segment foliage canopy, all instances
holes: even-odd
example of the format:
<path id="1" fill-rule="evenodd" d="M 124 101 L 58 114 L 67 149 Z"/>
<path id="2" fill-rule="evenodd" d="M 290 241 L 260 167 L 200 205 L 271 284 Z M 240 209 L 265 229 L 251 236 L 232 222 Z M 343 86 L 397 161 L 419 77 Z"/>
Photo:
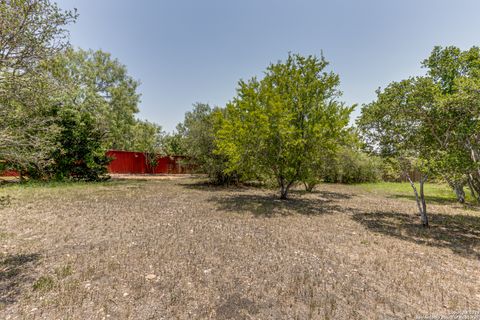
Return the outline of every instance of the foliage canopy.
<path id="1" fill-rule="evenodd" d="M 348 107 L 338 100 L 341 94 L 338 89 L 339 81 L 338 75 L 324 71 L 328 64 L 323 57 L 319 58 L 312 56 L 305 57 L 291 53 L 285 61 L 269 65 L 263 79 L 252 78 L 248 81 L 239 81 L 237 97 L 226 106 L 226 115 L 218 134 L 218 151 L 227 157 L 227 172 L 239 172 L 246 177 L 260 177 L 275 180 L 280 189 L 280 198 L 285 199 L 291 186 L 296 182 L 309 180 L 316 176 L 316 163 L 322 154 L 332 152 L 337 146 L 338 139 L 345 133 L 352 107 Z"/>

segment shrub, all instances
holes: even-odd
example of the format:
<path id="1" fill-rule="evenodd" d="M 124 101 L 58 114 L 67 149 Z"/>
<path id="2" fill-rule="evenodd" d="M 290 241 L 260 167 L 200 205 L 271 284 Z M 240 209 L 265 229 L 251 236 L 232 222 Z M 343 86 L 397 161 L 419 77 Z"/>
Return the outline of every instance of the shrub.
<path id="1" fill-rule="evenodd" d="M 217 152 L 217 131 L 224 118 L 224 109 L 216 107 L 212 108 L 208 104 L 196 103 L 192 111 L 186 113 L 184 122 L 178 125 L 177 127 L 179 139 L 177 148 L 183 152 L 187 157 L 186 162 L 197 172 L 207 174 L 212 183 L 222 185 L 235 184 L 239 182 L 240 176 L 235 172 L 226 173 L 227 164 L 227 160 L 226 156 Z"/>
<path id="2" fill-rule="evenodd" d="M 73 179 L 73 180 L 94 181 L 103 180 L 108 178 L 107 171 L 107 166 L 111 159 L 106 156 L 105 139 L 105 133 L 100 129 L 91 115 L 87 113 L 77 112 L 70 110 L 65 110 L 61 115 L 59 124 L 61 128 L 60 136 L 58 142 L 59 146 L 53 155 L 54 163 L 50 168 L 51 173 L 54 178 L 58 180 Z"/>
<path id="3" fill-rule="evenodd" d="M 48 276 L 41 276 L 33 285 L 33 290 L 36 291 L 42 291 L 44 292 L 49 291 L 54 288 L 55 284 L 55 283 L 52 277 Z"/>
<path id="4" fill-rule="evenodd" d="M 369 155 L 361 151 L 343 147 L 337 155 L 325 164 L 325 172 L 323 177 L 325 182 L 344 183 L 351 183 L 374 182 L 380 181 L 382 179 L 383 169 L 383 163 L 381 159 L 375 156 Z"/>

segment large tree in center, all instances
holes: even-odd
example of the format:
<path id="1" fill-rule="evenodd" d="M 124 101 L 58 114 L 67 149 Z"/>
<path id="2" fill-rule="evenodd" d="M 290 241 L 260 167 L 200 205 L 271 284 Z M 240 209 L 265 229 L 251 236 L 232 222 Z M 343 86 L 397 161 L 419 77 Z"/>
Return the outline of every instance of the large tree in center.
<path id="1" fill-rule="evenodd" d="M 226 115 L 221 128 L 218 133 L 218 152 L 226 155 L 229 160 L 227 171 L 237 171 L 248 177 L 261 177 L 274 179 L 280 190 L 280 199 L 286 199 L 289 191 L 294 183 L 307 180 L 315 171 L 309 166 L 316 165 L 322 154 L 327 153 L 336 148 L 339 136 L 345 131 L 352 109 L 337 100 L 342 93 L 338 90 L 339 82 L 338 75 L 324 70 L 329 63 L 322 57 L 310 56 L 306 57 L 291 53 L 285 61 L 272 64 L 268 67 L 262 80 L 254 78 L 248 81 L 239 81 L 238 96 L 226 106 Z"/>

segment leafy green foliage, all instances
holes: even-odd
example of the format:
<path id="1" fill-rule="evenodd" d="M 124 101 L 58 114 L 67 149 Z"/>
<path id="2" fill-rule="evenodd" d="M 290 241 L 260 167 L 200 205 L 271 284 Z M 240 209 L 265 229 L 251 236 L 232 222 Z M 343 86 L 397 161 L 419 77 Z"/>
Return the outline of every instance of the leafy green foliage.
<path id="1" fill-rule="evenodd" d="M 49 58 L 66 47 L 68 34 L 65 26 L 76 20 L 77 16 L 76 11 L 63 11 L 54 3 L 48 0 L 10 0 L 0 2 L 0 74 L 8 73 L 13 74 L 19 77 L 25 74 L 30 73 L 37 67 L 38 63 Z"/>
<path id="2" fill-rule="evenodd" d="M 338 90 L 339 78 L 336 74 L 324 71 L 328 64 L 324 59 L 312 56 L 306 57 L 290 54 L 285 62 L 279 62 L 269 66 L 262 81 L 252 77 L 248 82 L 240 81 L 237 89 L 238 95 L 226 108 L 226 116 L 218 135 L 218 151 L 228 158 L 227 172 L 239 172 L 247 178 L 273 179 L 280 188 L 280 198 L 286 198 L 290 188 L 295 182 L 304 181 L 316 176 L 320 155 L 334 150 L 337 146 L 337 141 L 344 132 L 352 109 L 337 101 L 340 94 Z"/>
<path id="3" fill-rule="evenodd" d="M 154 123 L 147 121 L 137 120 L 134 129 L 132 145 L 130 149 L 134 151 L 145 152 L 150 153 L 159 152 L 161 147 L 163 134 L 162 130 L 160 126 Z"/>
<path id="4" fill-rule="evenodd" d="M 60 10 L 55 4 L 47 0 L 13 0 L 0 2 L 0 143 L 0 160 L 6 161 L 10 167 L 18 170 L 21 174 L 33 169 L 40 171 L 44 170 L 51 162 L 49 155 L 57 147 L 55 138 L 58 132 L 54 119 L 48 116 L 50 106 L 56 102 L 51 95 L 61 90 L 40 67 L 43 62 L 51 58 L 66 47 L 68 33 L 65 29 L 66 25 L 74 21 L 77 17 L 75 12 L 65 11 Z"/>
<path id="5" fill-rule="evenodd" d="M 217 134 L 224 117 L 224 110 L 217 108 L 212 108 L 207 104 L 195 103 L 192 111 L 186 113 L 183 123 L 179 124 L 177 128 L 179 134 L 181 138 L 181 148 L 190 161 L 191 165 L 201 172 L 206 173 L 213 182 L 219 184 L 227 184 L 236 182 L 238 179 L 236 172 L 232 171 L 226 172 L 226 164 L 227 160 L 225 156 L 216 152 L 217 146 Z"/>
<path id="6" fill-rule="evenodd" d="M 428 220 L 423 186 L 432 168 L 431 163 L 434 159 L 434 155 L 437 151 L 435 138 L 433 131 L 435 126 L 430 116 L 435 113 L 437 97 L 440 91 L 438 87 L 429 77 L 419 77 L 392 83 L 382 91 L 377 91 L 377 100 L 363 107 L 361 116 L 357 123 L 365 139 L 378 153 L 387 158 L 394 158 L 410 182 L 416 197 L 419 210 L 423 225 L 428 227 Z M 421 172 L 420 185 L 420 193 L 418 193 L 413 181 L 409 174 L 413 170 Z"/>
<path id="7" fill-rule="evenodd" d="M 176 132 L 172 133 L 163 135 L 161 143 L 161 152 L 163 155 L 174 156 L 180 155 L 181 156 L 186 155 L 187 153 L 184 149 L 183 137 L 180 133 Z"/>
<path id="8" fill-rule="evenodd" d="M 360 128 L 370 146 L 383 156 L 395 158 L 406 174 L 413 165 L 423 174 L 420 182 L 421 190 L 427 174 L 443 178 L 452 186 L 461 202 L 465 200 L 463 186 L 467 181 L 473 193 L 480 194 L 479 146 L 480 140 L 479 120 L 480 116 L 480 50 L 476 46 L 464 52 L 455 47 L 435 47 L 428 59 L 424 60 L 423 65 L 429 69 L 426 77 L 413 78 L 399 82 L 394 82 L 378 93 L 377 100 L 363 107 L 361 116 L 358 122 Z M 424 198 L 421 194 L 422 206 L 425 211 Z M 416 192 L 413 182 L 412 186 Z"/>
<path id="9" fill-rule="evenodd" d="M 329 161 L 325 161 L 324 182 L 345 183 L 357 183 L 376 182 L 381 181 L 384 167 L 383 162 L 380 158 L 373 155 L 369 155 L 361 151 L 348 147 L 344 147 Z"/>
<path id="10" fill-rule="evenodd" d="M 447 48 L 435 47 L 430 57 L 424 61 L 423 65 L 429 69 L 429 74 L 435 83 L 442 87 L 442 93 L 438 99 L 438 106 L 431 120 L 435 125 L 434 135 L 438 143 L 434 167 L 454 189 L 460 202 L 464 202 L 465 196 L 463 190 L 463 185 L 468 184 L 474 197 L 480 198 L 480 165 L 479 161 L 480 129 L 480 93 L 480 50 L 477 46 L 463 52 L 458 48 L 452 46 Z"/>
<path id="11" fill-rule="evenodd" d="M 412 78 L 398 82 L 392 82 L 382 91 L 377 91 L 377 100 L 363 107 L 361 116 L 357 122 L 365 141 L 378 153 L 386 157 L 399 157 L 405 160 L 409 157 L 419 158 L 424 157 L 430 152 L 431 137 L 427 126 L 437 94 L 437 87 L 429 78 Z"/>
<path id="12" fill-rule="evenodd" d="M 137 120 L 135 125 L 133 129 L 133 141 L 130 150 L 142 152 L 145 154 L 146 165 L 149 170 L 153 170 L 157 164 L 159 156 L 160 156 L 163 136 L 162 130 L 160 126 L 152 122 L 146 121 Z"/>
<path id="13" fill-rule="evenodd" d="M 71 101 L 75 108 L 89 113 L 96 119 L 98 127 L 106 132 L 105 143 L 107 148 L 121 150 L 134 150 L 134 131 L 137 125 L 135 115 L 138 111 L 139 95 L 136 91 L 139 83 L 128 75 L 126 67 L 117 60 L 112 58 L 110 54 L 102 51 L 89 51 L 68 49 L 50 63 L 49 68 L 54 77 L 68 88 L 67 95 L 64 100 Z"/>
<path id="14" fill-rule="evenodd" d="M 94 118 L 89 113 L 79 112 L 73 109 L 64 109 L 59 111 L 58 120 L 58 124 L 61 129 L 58 139 L 59 147 L 52 153 L 53 163 L 49 168 L 51 176 L 58 180 L 68 179 L 90 181 L 97 181 L 107 178 L 107 173 L 106 166 L 110 160 L 106 155 L 106 150 L 103 144 L 105 132 L 98 127 Z"/>
<path id="15" fill-rule="evenodd" d="M 147 130 L 133 118 L 138 109 L 139 95 L 135 92 L 139 84 L 127 74 L 126 67 L 108 53 L 101 51 L 74 50 L 68 46 L 66 25 L 76 20 L 77 12 L 63 11 L 54 3 L 48 0 L 14 0 L 0 2 L 0 118 L 0 160 L 8 166 L 34 178 L 44 178 L 95 180 L 103 178 L 108 160 L 105 156 L 106 148 L 127 149 L 139 148 L 141 131 Z M 151 145 L 142 149 L 150 152 Z"/>
<path id="16" fill-rule="evenodd" d="M 455 82 L 460 78 L 478 78 L 480 75 L 480 48 L 476 47 L 475 46 L 466 51 L 462 51 L 457 47 L 451 46 L 443 48 L 437 45 L 432 51 L 430 56 L 422 62 L 424 67 L 428 68 L 428 74 L 435 82 L 439 84 L 443 91 L 443 93 L 451 93 L 457 90 Z"/>

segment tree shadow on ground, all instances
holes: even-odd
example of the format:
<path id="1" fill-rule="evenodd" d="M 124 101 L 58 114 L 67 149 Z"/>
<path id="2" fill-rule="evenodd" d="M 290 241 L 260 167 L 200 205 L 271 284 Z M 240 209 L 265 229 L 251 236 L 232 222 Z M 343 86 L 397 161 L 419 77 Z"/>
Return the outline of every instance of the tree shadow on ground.
<path id="1" fill-rule="evenodd" d="M 467 202 L 463 204 L 459 203 L 456 198 L 448 198 L 436 196 L 427 196 L 426 194 L 425 199 L 427 203 L 428 204 L 449 205 L 458 205 L 463 207 L 466 209 L 480 211 L 480 208 L 477 203 L 473 203 Z M 414 195 L 392 195 L 387 198 L 396 199 L 407 199 L 412 201 L 416 201 L 416 199 Z"/>
<path id="2" fill-rule="evenodd" d="M 262 184 L 258 183 L 241 184 L 235 185 L 237 184 L 224 184 L 226 185 L 212 183 L 208 180 L 201 180 L 203 181 L 187 182 L 181 182 L 177 184 L 184 188 L 192 190 L 205 191 L 209 192 L 216 191 L 233 191 L 240 192 L 253 189 L 261 189 L 265 187 Z"/>
<path id="3" fill-rule="evenodd" d="M 350 199 L 354 196 L 353 195 L 345 193 L 327 191 L 323 190 L 315 190 L 311 192 L 306 192 L 308 191 L 295 189 L 290 191 L 290 194 L 295 195 L 314 195 L 324 200 L 345 200 Z"/>
<path id="4" fill-rule="evenodd" d="M 328 214 L 336 212 L 344 212 L 348 209 L 335 203 L 338 200 L 349 198 L 349 195 L 330 192 L 315 192 L 315 197 L 309 197 L 299 196 L 293 191 L 289 200 L 281 200 L 277 197 L 273 195 L 237 194 L 220 196 L 220 197 L 215 196 L 209 199 L 209 201 L 215 202 L 219 210 L 236 213 L 250 213 L 257 217 L 287 216 L 292 214 L 313 215 L 317 215 Z"/>
<path id="5" fill-rule="evenodd" d="M 32 282 L 32 278 L 29 272 L 33 268 L 40 258 L 40 254 L 18 254 L 16 255 L 12 255 L 0 256 L 0 310 L 3 305 L 14 303 L 21 292 L 21 289 L 24 284 Z"/>
<path id="6" fill-rule="evenodd" d="M 377 211 L 368 213 L 358 212 L 353 214 L 353 219 L 366 227 L 371 231 L 414 243 L 443 248 L 449 248 L 455 253 L 468 258 L 480 259 L 480 217 L 465 215 L 451 215 L 431 213 L 429 216 L 430 220 L 430 228 L 423 228 L 420 222 L 420 218 L 416 215 L 394 212 L 389 212 Z"/>
<path id="7" fill-rule="evenodd" d="M 221 319 L 234 319 L 236 320 L 251 319 L 253 315 L 258 314 L 259 308 L 257 304 L 253 301 L 244 297 L 240 293 L 235 293 L 231 295 L 227 295 L 225 299 L 221 304 L 216 307 L 216 315 Z"/>
<path id="8" fill-rule="evenodd" d="M 425 199 L 427 203 L 438 204 L 453 204 L 458 202 L 455 198 L 448 198 L 436 196 L 431 196 L 425 195 Z M 392 195 L 388 196 L 388 198 L 397 199 L 406 199 L 414 201 L 416 201 L 416 199 L 414 195 L 413 195 L 394 194 L 396 195 Z"/>

